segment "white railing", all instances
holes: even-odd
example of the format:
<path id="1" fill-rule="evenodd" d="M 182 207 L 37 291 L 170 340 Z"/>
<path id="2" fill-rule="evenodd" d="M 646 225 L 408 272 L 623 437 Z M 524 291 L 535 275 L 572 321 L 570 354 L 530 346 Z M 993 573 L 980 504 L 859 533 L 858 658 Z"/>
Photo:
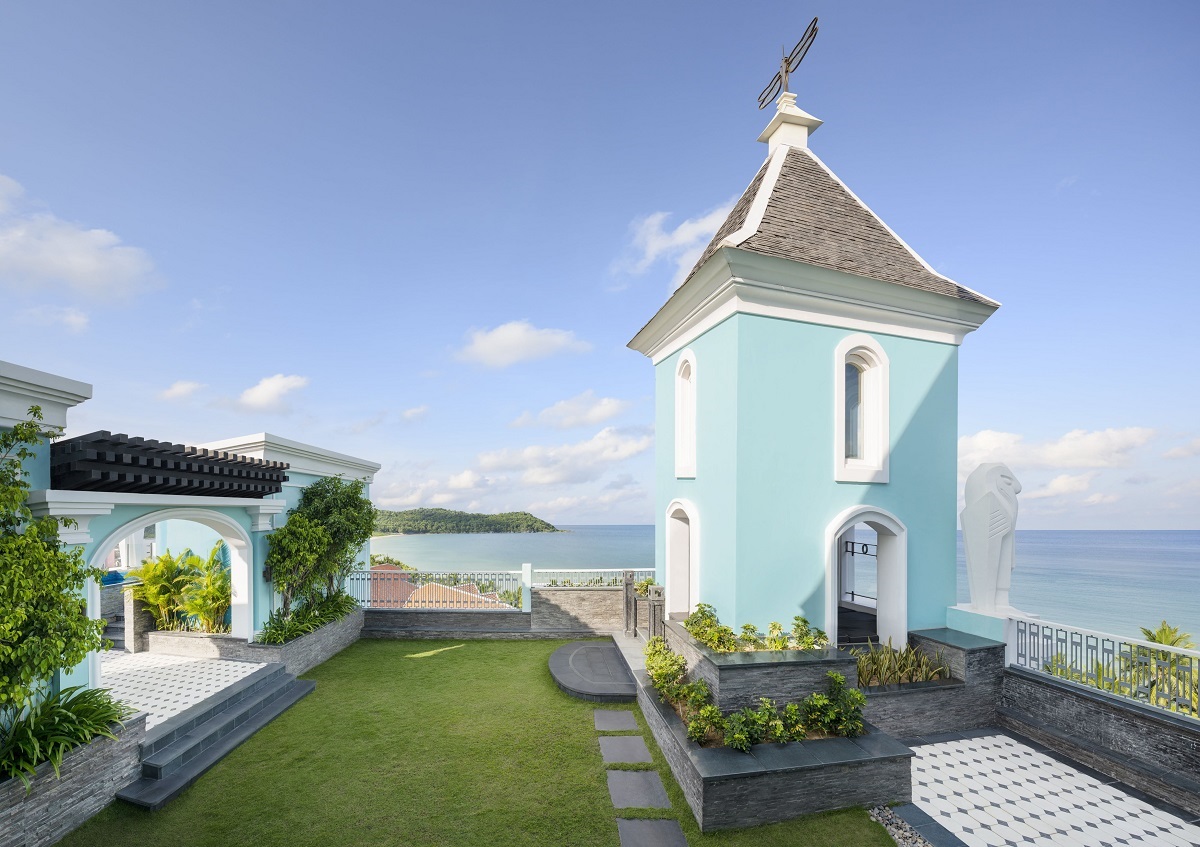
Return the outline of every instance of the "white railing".
<path id="1" fill-rule="evenodd" d="M 624 583 L 625 570 L 633 570 L 635 582 L 654 575 L 654 569 L 533 569 L 532 574 L 532 584 L 537 587 L 621 587 Z"/>
<path id="2" fill-rule="evenodd" d="M 346 582 L 346 590 L 362 607 L 379 609 L 512 610 L 522 608 L 523 583 L 521 571 L 464 571 L 438 572 L 373 569 L 352 571 Z"/>
<path id="3" fill-rule="evenodd" d="M 1136 701 L 1194 719 L 1200 719 L 1198 688 L 1200 681 L 1200 652 L 1026 617 L 1010 617 L 1008 652 L 1009 664 Z"/>

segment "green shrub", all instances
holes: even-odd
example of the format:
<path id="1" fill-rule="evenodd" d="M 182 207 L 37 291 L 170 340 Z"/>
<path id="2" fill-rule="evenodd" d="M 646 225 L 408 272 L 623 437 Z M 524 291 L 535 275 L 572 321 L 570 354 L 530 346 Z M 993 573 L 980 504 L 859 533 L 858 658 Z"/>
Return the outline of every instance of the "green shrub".
<path id="1" fill-rule="evenodd" d="M 908 645 L 899 650 L 893 648 L 889 639 L 887 646 L 868 643 L 865 648 L 856 648 L 851 651 L 857 660 L 858 685 L 864 687 L 914 682 L 925 682 L 949 677 L 949 672 L 940 650 L 931 656 Z"/>
<path id="2" fill-rule="evenodd" d="M 663 701 L 674 701 L 678 695 L 687 666 L 684 657 L 672 651 L 661 636 L 656 636 L 649 641 L 645 650 L 647 674 Z"/>
<path id="3" fill-rule="evenodd" d="M 332 596 L 314 598 L 303 605 L 297 606 L 285 613 L 282 608 L 271 613 L 266 624 L 257 639 L 260 643 L 280 645 L 312 632 L 327 624 L 342 619 L 358 608 L 357 602 L 342 591 Z"/>
<path id="4" fill-rule="evenodd" d="M 737 650 L 738 644 L 737 634 L 729 627 L 719 623 L 714 606 L 701 603 L 695 609 L 683 622 L 684 628 L 693 638 L 717 652 L 733 652 Z"/>
<path id="5" fill-rule="evenodd" d="M 863 734 L 865 730 L 862 710 L 866 703 L 866 696 L 856 688 L 847 687 L 845 677 L 838 673 L 831 671 L 826 674 L 829 680 L 827 693 L 814 693 L 805 699 L 801 705 L 804 726 L 810 730 L 815 729 L 827 735 L 852 737 Z"/>
<path id="6" fill-rule="evenodd" d="M 13 717 L 6 725 L 0 724 L 0 782 L 10 778 L 20 779 L 28 791 L 37 766 L 43 762 L 50 762 L 57 778 L 64 755 L 72 749 L 100 736 L 116 738 L 111 726 L 131 714 L 132 710 L 113 700 L 108 691 L 101 689 L 85 689 L 74 687 L 64 689 L 30 705 L 24 712 Z"/>
<path id="7" fill-rule="evenodd" d="M 727 729 L 726 721 L 724 716 L 716 705 L 709 703 L 702 706 L 693 713 L 687 724 L 687 738 L 700 744 L 707 741 L 720 740 L 723 744 Z"/>
<path id="8" fill-rule="evenodd" d="M 644 597 L 648 596 L 649 589 L 655 582 L 654 577 L 647 577 L 634 583 L 634 587 L 635 593 L 639 596 Z"/>
<path id="9" fill-rule="evenodd" d="M 188 585 L 184 588 L 179 606 L 180 610 L 195 622 L 196 628 L 205 633 L 213 633 L 229 631 L 225 621 L 231 607 L 232 599 L 230 566 L 227 560 L 228 549 L 224 541 L 218 540 L 205 561 L 193 556 L 196 572 Z"/>
<path id="10" fill-rule="evenodd" d="M 784 632 L 782 624 L 778 622 L 770 622 L 764 643 L 767 650 L 778 651 L 789 649 L 789 636 Z"/>
<path id="11" fill-rule="evenodd" d="M 144 603 L 153 617 L 157 630 L 177 630 L 185 628 L 185 618 L 181 608 L 185 593 L 199 573 L 201 561 L 188 550 L 175 556 L 168 550 L 158 557 L 144 560 L 139 567 L 129 571 L 126 578 L 140 580 L 140 584 L 134 585 L 131 589 L 134 598 Z"/>
<path id="12" fill-rule="evenodd" d="M 369 562 L 372 567 L 383 565 L 395 567 L 409 571 L 415 571 L 415 568 L 395 558 L 388 555 L 371 553 L 369 558 Z"/>
<path id="13" fill-rule="evenodd" d="M 804 650 L 820 649 L 829 646 L 829 640 L 827 634 L 819 628 L 812 627 L 804 616 L 796 615 L 793 620 L 792 639 L 795 644 L 795 649 Z"/>

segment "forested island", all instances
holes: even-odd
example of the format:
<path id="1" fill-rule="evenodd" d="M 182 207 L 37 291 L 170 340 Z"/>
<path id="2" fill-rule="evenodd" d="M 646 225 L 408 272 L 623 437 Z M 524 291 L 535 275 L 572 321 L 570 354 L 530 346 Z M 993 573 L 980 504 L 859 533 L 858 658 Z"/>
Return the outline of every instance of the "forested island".
<path id="1" fill-rule="evenodd" d="M 440 533 L 504 533 L 559 532 L 556 527 L 526 512 L 511 512 L 492 515 L 470 513 L 438 508 L 421 508 L 402 511 L 377 510 L 375 533 L 429 534 Z"/>

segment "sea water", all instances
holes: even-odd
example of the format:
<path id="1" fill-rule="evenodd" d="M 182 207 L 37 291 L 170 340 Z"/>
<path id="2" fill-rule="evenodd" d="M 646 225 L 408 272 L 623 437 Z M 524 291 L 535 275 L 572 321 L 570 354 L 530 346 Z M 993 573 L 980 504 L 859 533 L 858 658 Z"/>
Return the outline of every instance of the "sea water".
<path id="1" fill-rule="evenodd" d="M 1016 561 L 1010 598 L 1015 607 L 1050 621 L 1127 636 L 1140 636 L 1140 627 L 1154 628 L 1164 620 L 1191 633 L 1200 644 L 1200 531 L 1016 531 Z M 421 570 L 518 570 L 525 561 L 546 569 L 607 568 L 649 568 L 654 566 L 654 526 L 569 526 L 561 533 L 382 536 L 372 540 L 372 552 L 393 556 Z M 965 603 L 969 598 L 961 536 L 958 543 L 958 597 Z M 857 590 L 873 595 L 873 575 L 859 571 Z"/>

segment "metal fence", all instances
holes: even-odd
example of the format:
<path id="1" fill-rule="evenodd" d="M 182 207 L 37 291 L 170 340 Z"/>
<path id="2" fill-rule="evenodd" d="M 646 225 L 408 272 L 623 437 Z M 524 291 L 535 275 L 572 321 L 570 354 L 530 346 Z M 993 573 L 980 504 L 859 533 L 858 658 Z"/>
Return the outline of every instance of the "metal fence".
<path id="1" fill-rule="evenodd" d="M 655 571 L 650 569 L 535 569 L 532 572 L 532 584 L 537 587 L 621 587 L 624 582 L 624 573 L 628 570 L 633 570 L 635 582 L 649 577 L 653 578 Z"/>
<path id="2" fill-rule="evenodd" d="M 1010 664 L 1056 677 L 1079 685 L 1093 688 L 1195 719 L 1200 719 L 1198 688 L 1200 681 L 1200 652 L 1028 618 L 1013 617 L 1008 651 Z"/>
<path id="3" fill-rule="evenodd" d="M 362 607 L 379 609 L 510 610 L 522 608 L 522 585 L 521 572 L 497 571 L 475 572 L 437 572 L 374 569 L 353 571 L 346 580 L 346 590 Z"/>

